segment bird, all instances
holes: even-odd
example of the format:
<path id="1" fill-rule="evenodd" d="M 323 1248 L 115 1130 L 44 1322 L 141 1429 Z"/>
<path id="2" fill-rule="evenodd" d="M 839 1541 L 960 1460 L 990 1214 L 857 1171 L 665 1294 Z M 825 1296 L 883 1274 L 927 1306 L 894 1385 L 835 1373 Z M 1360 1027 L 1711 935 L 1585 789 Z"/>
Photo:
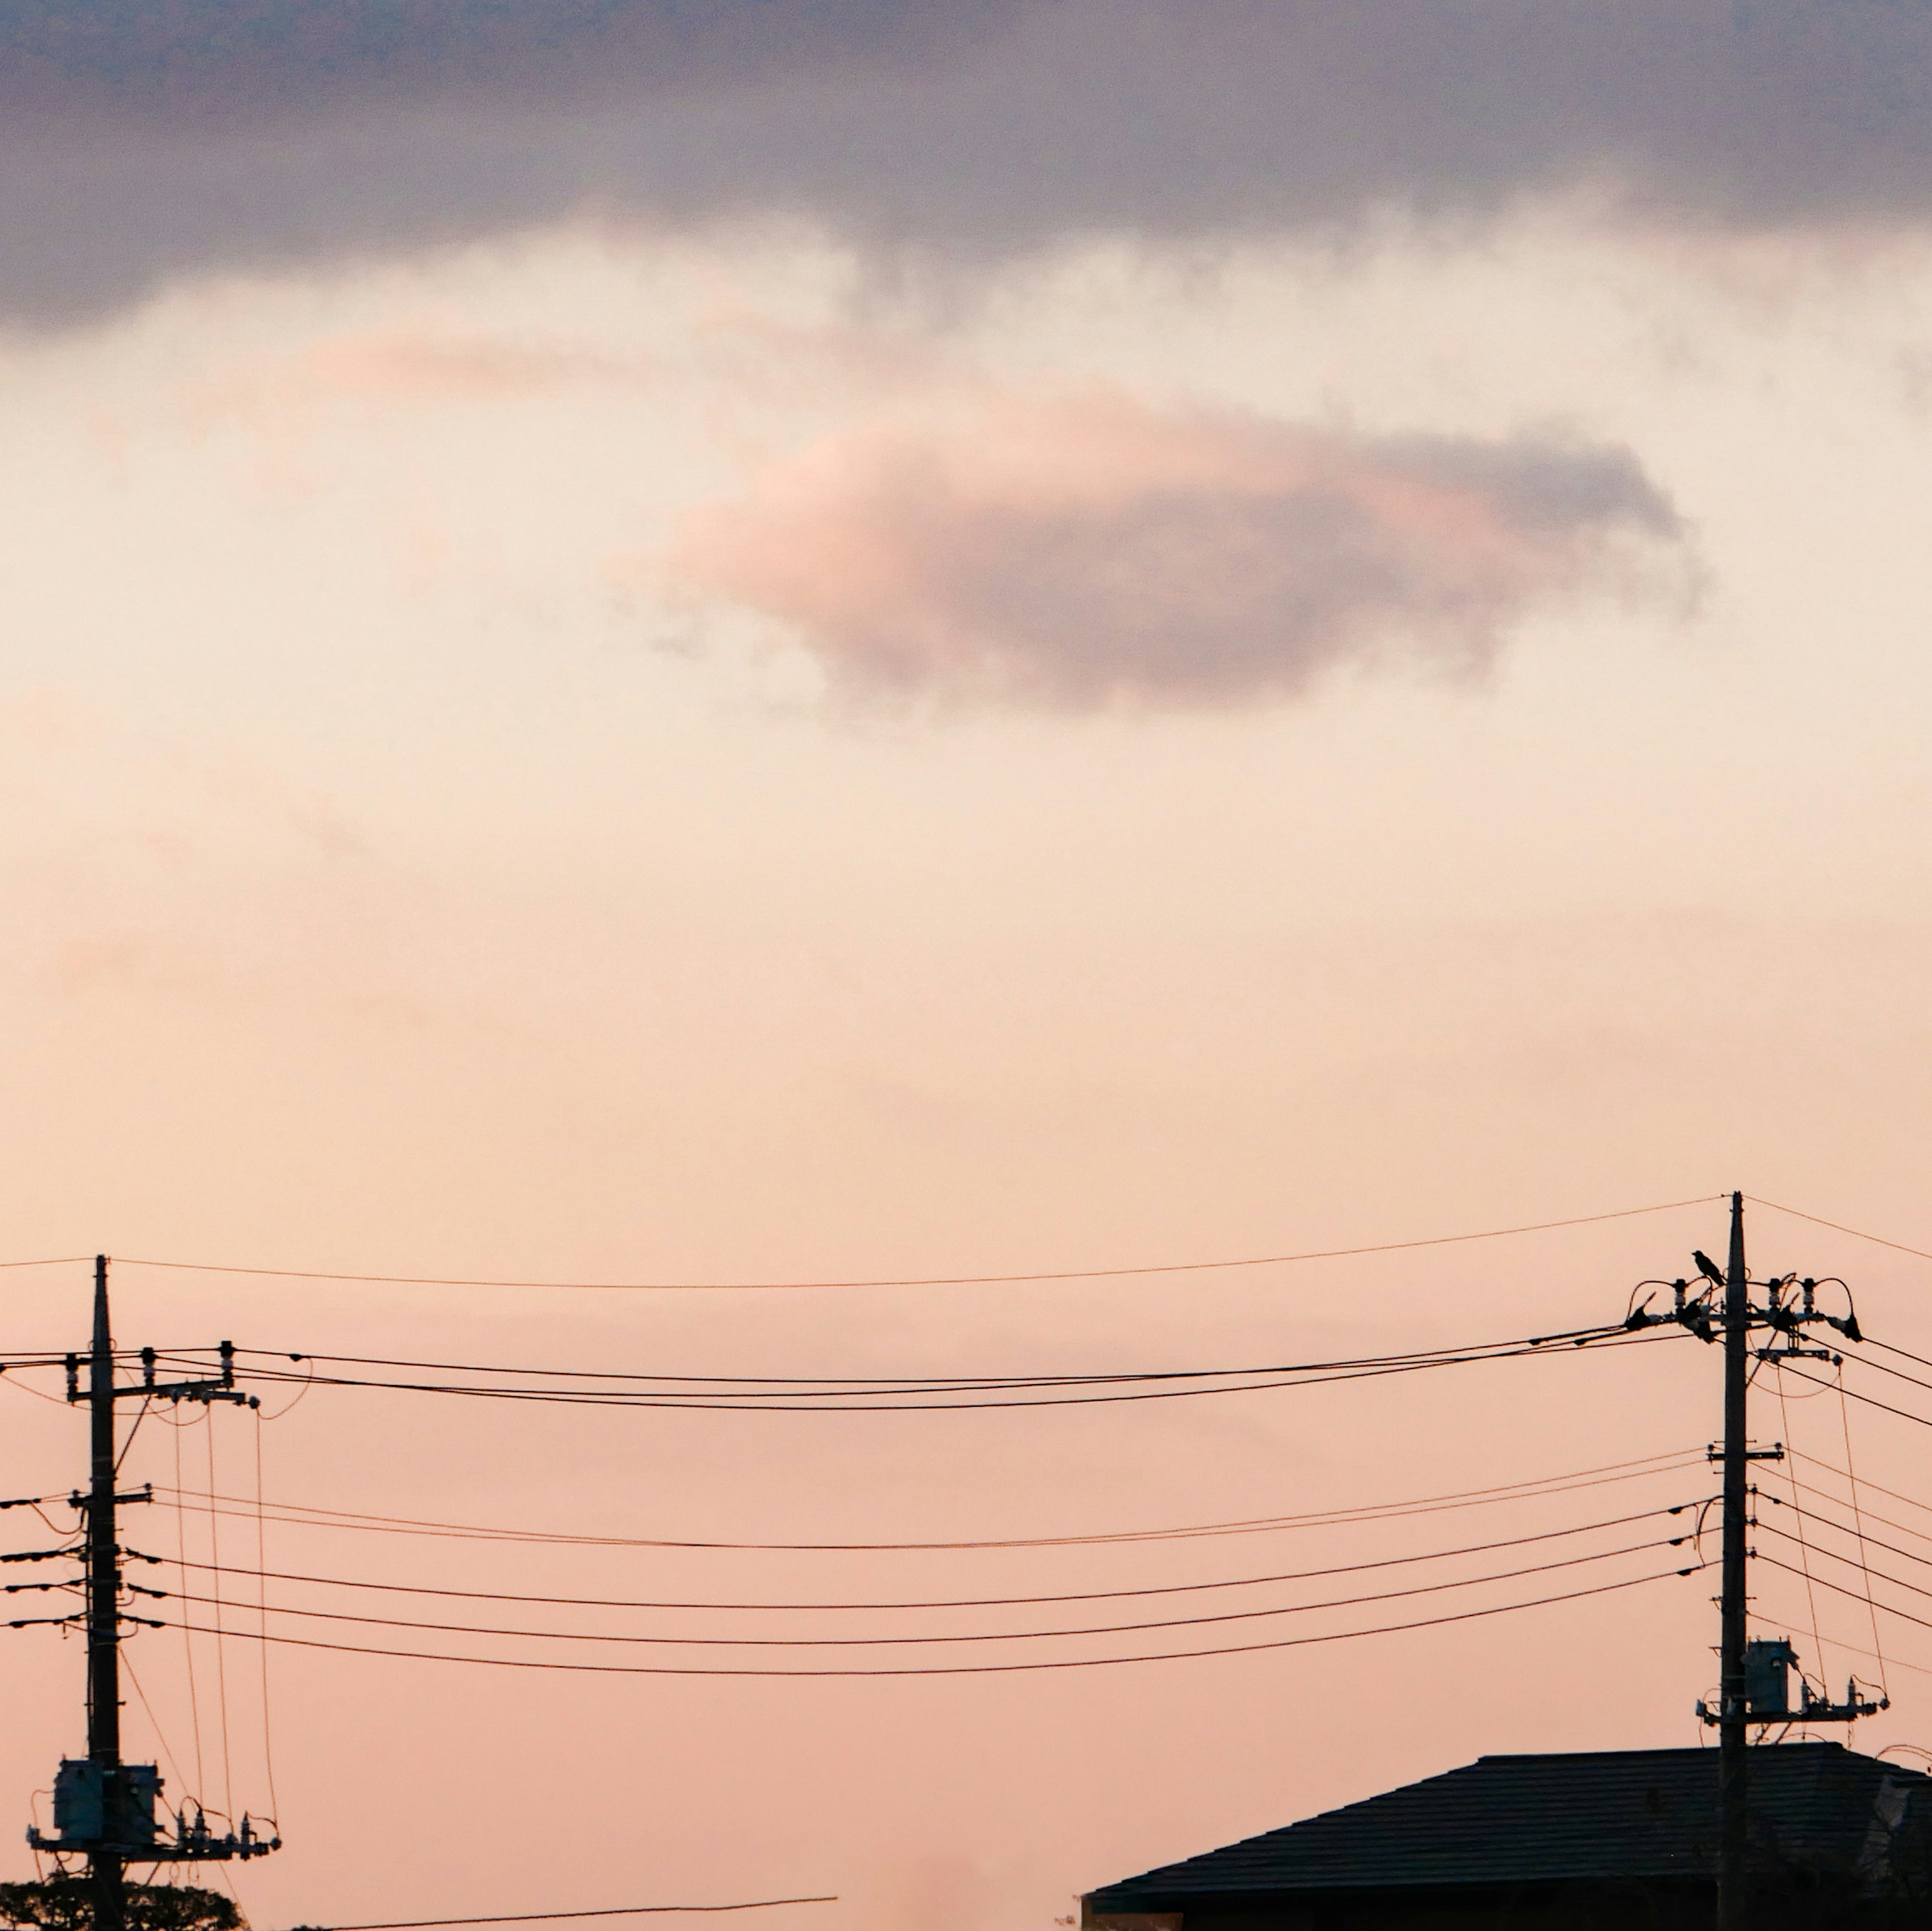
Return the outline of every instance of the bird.
<path id="1" fill-rule="evenodd" d="M 1719 1287 L 1725 1285 L 1725 1276 L 1717 1264 L 1700 1250 L 1694 1250 L 1693 1258 L 1702 1275 Z"/>

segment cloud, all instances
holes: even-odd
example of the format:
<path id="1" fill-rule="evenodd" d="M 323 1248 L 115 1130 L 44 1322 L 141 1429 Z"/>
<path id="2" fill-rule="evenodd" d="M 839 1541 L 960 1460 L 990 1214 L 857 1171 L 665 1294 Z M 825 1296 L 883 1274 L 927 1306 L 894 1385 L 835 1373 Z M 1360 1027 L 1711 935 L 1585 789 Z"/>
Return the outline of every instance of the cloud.
<path id="1" fill-rule="evenodd" d="M 758 477 L 744 497 L 692 514 L 671 547 L 670 578 L 683 594 L 754 610 L 802 640 L 840 685 L 869 694 L 1092 707 L 1113 703 L 1214 705 L 1294 696 L 1335 666 L 1404 652 L 1454 670 L 1480 670 L 1530 607 L 1588 589 L 1634 552 L 1679 540 L 1682 526 L 1668 500 L 1626 451 L 1550 438 L 1372 437 L 1228 413 L 1160 412 L 1119 396 L 1099 396 L 1040 404 L 1000 400 L 947 424 L 860 432 L 825 443 Z"/>
<path id="2" fill-rule="evenodd" d="M 0 0 L 0 312 L 53 320 L 101 312 L 176 275 L 401 251 L 596 212 L 622 220 L 686 223 L 754 214 L 805 217 L 871 247 L 1005 251 L 1097 235 L 1184 238 L 1342 226 L 1392 205 L 1426 214 L 1482 215 L 1531 194 L 1586 187 L 1654 223 L 1759 229 L 1924 223 L 1932 214 L 1932 11 L 1911 0 L 1627 0 L 1616 7 L 1553 6 L 1538 0 L 424 0 L 406 9 L 343 5 L 339 0 L 184 0 L 164 9 L 100 0 Z"/>

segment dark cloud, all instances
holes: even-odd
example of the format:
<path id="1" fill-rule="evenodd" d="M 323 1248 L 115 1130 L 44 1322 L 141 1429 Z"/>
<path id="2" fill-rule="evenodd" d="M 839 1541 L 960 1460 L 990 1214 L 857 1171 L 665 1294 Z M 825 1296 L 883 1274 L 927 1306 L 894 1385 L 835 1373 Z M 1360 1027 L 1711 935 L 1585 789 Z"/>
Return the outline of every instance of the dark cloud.
<path id="1" fill-rule="evenodd" d="M 409 247 L 548 220 L 586 207 L 652 222 L 774 212 L 818 220 L 866 243 L 956 250 L 1022 248 L 1078 233 L 1189 236 L 1343 224 L 1390 203 L 1431 214 L 1485 213 L 1526 193 L 1588 182 L 1654 220 L 1751 226 L 1923 221 L 1932 211 L 1932 11 L 1919 0 L 1624 0 L 1607 7 L 1539 0 L 0 0 L 0 303 L 15 314 L 82 313 L 122 301 L 172 274 Z"/>
<path id="2" fill-rule="evenodd" d="M 744 499 L 692 518 L 673 554 L 673 577 L 686 591 L 758 610 L 804 642 L 838 684 L 869 693 L 1089 707 L 1112 703 L 1210 705 L 1295 695 L 1338 664 L 1404 653 L 1462 672 L 1486 667 L 1526 611 L 1588 589 L 1635 553 L 1682 537 L 1671 505 L 1626 451 L 1543 439 L 1372 438 L 1225 414 L 1160 412 L 1118 397 L 988 408 L 940 430 L 883 431 L 838 439 L 760 478 Z"/>

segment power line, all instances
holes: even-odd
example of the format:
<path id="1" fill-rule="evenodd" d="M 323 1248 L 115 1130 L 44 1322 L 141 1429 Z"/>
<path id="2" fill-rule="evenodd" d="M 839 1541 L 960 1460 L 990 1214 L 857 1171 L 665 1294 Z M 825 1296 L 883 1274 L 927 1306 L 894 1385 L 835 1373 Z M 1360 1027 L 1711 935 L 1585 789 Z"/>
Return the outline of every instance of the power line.
<path id="1" fill-rule="evenodd" d="M 375 1627 L 534 1640 L 609 1643 L 659 1647 L 825 1648 L 896 1647 L 1059 1639 L 1220 1625 L 1406 1599 L 1566 1570 L 1681 1544 L 1681 1538 L 1662 1539 L 1490 1574 L 1324 1601 L 1110 1625 L 1024 1631 L 854 1637 L 717 1637 L 554 1631 L 443 1624 L 422 1620 L 276 1606 L 270 1614 Z M 207 1606 L 213 1600 L 183 1591 L 180 1601 Z"/>
<path id="2" fill-rule="evenodd" d="M 794 1400 L 704 1399 L 661 1391 L 650 1393 L 609 1393 L 394 1381 L 344 1376 L 301 1377 L 260 1369 L 252 1372 L 254 1380 L 576 1407 L 734 1413 L 870 1413 L 961 1412 L 1099 1405 L 1273 1391 L 1378 1378 L 1439 1368 L 1550 1354 L 1548 1342 L 1534 1339 L 1424 1359 L 1399 1359 L 1389 1366 L 1369 1366 L 1331 1373 L 1290 1373 L 1283 1378 L 1178 1388 L 1141 1389 L 1126 1392 L 939 1402 L 872 1399 L 860 1402 Z M 1592 1342 L 1600 1351 L 1681 1342 L 1690 1338 L 1684 1333 L 1629 1334 L 1619 1325 L 1570 1339 L 1576 1348 Z"/>
<path id="3" fill-rule="evenodd" d="M 1592 1225 L 1706 1204 L 1715 1196 L 1701 1196 L 1628 1210 L 1467 1233 L 1347 1248 L 1226 1259 L 1046 1271 L 945 1276 L 745 1282 L 691 1281 L 596 1281 L 404 1276 L 236 1265 L 116 1256 L 118 1265 L 252 1276 L 388 1285 L 613 1291 L 746 1291 L 1000 1285 L 1121 1278 L 1241 1269 L 1413 1250 Z"/>
<path id="4" fill-rule="evenodd" d="M 1820 1554 L 1858 1571 L 1868 1580 L 1874 1579 L 1903 1589 L 1932 1600 L 1932 1590 L 1876 1570 L 1862 1558 L 1844 1555 L 1821 1545 L 1810 1546 L 1810 1553 Z M 1798 1543 L 1801 1548 L 1805 1547 L 1800 1540 L 1770 1522 L 1761 1522 L 1757 1526 L 1786 1541 Z"/>
<path id="5" fill-rule="evenodd" d="M 1768 1490 L 1761 1492 L 1761 1498 L 1776 1506 L 1790 1507 L 1802 1521 L 1815 1527 L 1822 1527 L 1856 1538 L 1856 1531 L 1792 1501 L 1789 1502 Z M 1875 1537 L 1867 1536 L 1865 1540 L 1886 1552 L 1927 1567 L 1932 1567 L 1932 1558 L 1892 1545 Z M 1795 1485 L 1805 1493 L 1816 1495 L 1819 1492 L 1807 1485 Z M 1870 1517 L 1870 1520 L 1883 1522 L 1883 1518 Z"/>
<path id="6" fill-rule="evenodd" d="M 1695 1502 L 1663 1507 L 1587 1524 L 1460 1547 L 1298 1572 L 1127 1589 L 1003 1597 L 860 1602 L 713 1602 L 575 1597 L 472 1590 L 304 1574 L 224 1568 L 221 1573 L 238 1576 L 262 1575 L 280 1582 L 441 1598 L 554 1606 L 700 1612 L 856 1612 L 1035 1606 L 1139 1598 L 1268 1585 L 1444 1560 L 1532 1545 L 1682 1513 Z M 206 1570 L 215 1565 L 183 1562 L 182 1568 Z"/>
<path id="7" fill-rule="evenodd" d="M 1932 1252 L 1920 1249 L 1756 1196 L 1748 1196 L 1754 1203 L 1829 1229 L 1921 1258 L 1932 1260 Z"/>
<path id="8" fill-rule="evenodd" d="M 1862 1487 L 1932 1515 L 1932 1504 L 1898 1492 L 1892 1490 L 1864 1478 L 1856 1478 Z M 1821 1468 L 1849 1483 L 1854 1479 L 1851 1474 L 1825 1460 L 1792 1450 L 1796 1459 L 1814 1468 Z M 1932 1540 L 1932 1533 L 1905 1528 L 1904 1532 Z M 1814 1490 L 1814 1494 L 1826 1492 Z"/>
<path id="9" fill-rule="evenodd" d="M 1932 1536 L 1868 1511 L 1864 1513 L 1864 1519 L 1928 1542 L 1932 1542 Z M 1847 1507 L 1849 1504 L 1809 1483 L 1793 1481 L 1794 1491 L 1826 1502 L 1835 1507 Z M 1828 1518 L 1806 1510 L 1807 1519 L 1836 1529 L 1840 1532 L 1854 1535 L 1856 1531 Z M 1932 1563 L 1932 1559 L 1912 1552 L 1900 1549 L 1891 1544 L 1879 1542 L 1876 1545 L 1920 1563 Z"/>
<path id="10" fill-rule="evenodd" d="M 1816 1585 L 1923 1628 L 1932 1630 L 1932 1622 L 1914 1615 L 1889 1604 L 1872 1602 L 1862 1592 L 1847 1588 L 1822 1577 L 1815 1579 Z M 1800 1571 L 1772 1556 L 1765 1554 L 1756 1558 L 1792 1574 L 1801 1574 Z M 1883 1666 L 1886 1659 L 1874 1652 L 1876 1660 Z"/>
<path id="11" fill-rule="evenodd" d="M 582 1673 L 714 1678 L 807 1679 L 964 1675 L 1094 1668 L 1252 1654 L 1451 1624 L 1604 1595 L 1698 1573 L 1700 1564 L 1535 1599 L 1360 1630 L 1272 1639 L 1264 1642 L 1132 1656 L 992 1663 L 856 1669 L 750 1669 L 684 1666 L 608 1664 L 481 1657 L 390 1649 L 283 1636 L 230 1631 L 231 1640 L 260 1640 L 339 1653 L 406 1660 Z"/>
<path id="12" fill-rule="evenodd" d="M 552 1921 L 614 1916 L 675 1913 L 718 1913 L 838 1902 L 836 1894 L 719 1904 L 658 1905 L 428 1921 L 407 1921 L 383 1924 L 338 1927 L 310 1927 L 308 1931 L 440 1931 L 440 1927 Z"/>
<path id="13" fill-rule="evenodd" d="M 1156 1529 L 1042 1537 L 916 1542 L 784 1543 L 611 1536 L 449 1523 L 328 1510 L 313 1504 L 272 1504 L 268 1507 L 288 1513 L 269 1516 L 278 1524 L 446 1538 L 561 1546 L 770 1553 L 901 1553 L 1073 1547 L 1201 1539 L 1359 1524 L 1550 1496 L 1676 1472 L 1705 1461 L 1702 1450 L 1686 1448 L 1621 1463 L 1498 1486 L 1348 1509 Z M 202 1507 L 199 1497 L 183 1497 L 188 1506 Z M 248 1502 L 249 1499 L 224 1496 L 224 1503 Z"/>
<path id="14" fill-rule="evenodd" d="M 1844 1390 L 1848 1398 L 1922 1426 L 1932 1426 L 1932 1419 L 1904 1410 L 1855 1390 Z M 1837 1382 L 1822 1381 L 1794 1367 L 1789 1367 L 1787 1371 L 1820 1388 L 1828 1389 L 1841 1385 Z M 1879 1364 L 1866 1363 L 1860 1364 L 1875 1366 Z"/>
<path id="15" fill-rule="evenodd" d="M 688 1385 L 708 1389 L 735 1388 L 923 1393 L 1252 1377 L 1419 1364 L 1497 1350 L 1551 1346 L 1560 1341 L 1585 1342 L 1626 1333 L 1622 1325 L 1599 1324 L 1575 1330 L 1362 1357 L 1195 1369 L 1120 1370 L 1048 1374 L 957 1372 L 943 1375 L 811 1376 L 698 1375 L 606 1369 L 555 1369 L 337 1355 L 240 1348 L 235 1353 L 274 1362 L 406 1369 L 450 1375 L 532 1377 L 553 1380 Z M 158 1359 L 197 1370 L 206 1366 L 193 1351 L 160 1354 Z M 254 1372 L 259 1378 L 290 1380 L 286 1371 L 272 1366 Z"/>

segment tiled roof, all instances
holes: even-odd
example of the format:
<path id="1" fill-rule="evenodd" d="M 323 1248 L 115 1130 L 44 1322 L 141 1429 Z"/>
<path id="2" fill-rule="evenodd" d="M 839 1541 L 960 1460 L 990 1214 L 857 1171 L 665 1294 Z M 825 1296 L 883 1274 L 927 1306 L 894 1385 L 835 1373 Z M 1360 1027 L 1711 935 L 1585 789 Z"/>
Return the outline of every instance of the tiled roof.
<path id="1" fill-rule="evenodd" d="M 1087 1900 L 1091 1914 L 1182 1909 L 1188 1901 L 1318 1891 L 1615 1879 L 1710 1879 L 1714 1873 L 1718 1753 L 1715 1749 L 1485 1756 L 1474 1764 L 1104 1888 Z M 1884 1879 L 1911 1840 L 1919 1845 L 1932 1819 L 1932 1778 L 1830 1743 L 1755 1747 L 1748 1760 L 1754 1864 Z"/>

